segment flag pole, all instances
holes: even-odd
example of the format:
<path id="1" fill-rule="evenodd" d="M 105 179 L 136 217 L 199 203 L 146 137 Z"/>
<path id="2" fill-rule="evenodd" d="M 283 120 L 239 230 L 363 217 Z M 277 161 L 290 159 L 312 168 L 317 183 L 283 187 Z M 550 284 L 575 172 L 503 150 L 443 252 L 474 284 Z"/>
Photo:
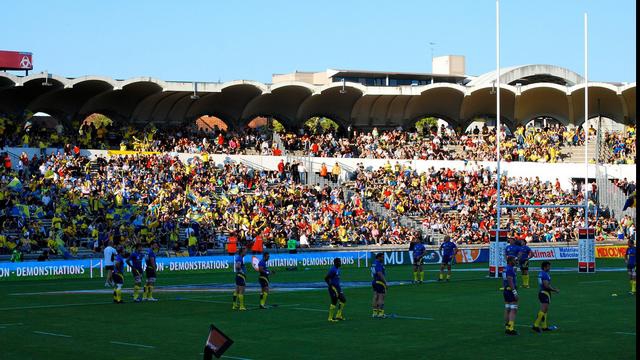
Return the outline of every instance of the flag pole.
<path id="1" fill-rule="evenodd" d="M 589 168 L 588 151 L 588 81 L 588 16 L 586 12 L 584 14 L 584 72 L 585 92 L 584 90 L 585 98 L 584 102 L 585 108 L 584 113 L 585 119 L 584 125 L 585 143 L 584 153 L 585 155 L 585 184 L 584 182 L 585 190 L 585 229 L 589 228 L 588 211 L 588 172 Z"/>
<path id="2" fill-rule="evenodd" d="M 497 215 L 496 232 L 495 237 L 496 245 L 499 240 L 500 233 L 501 207 L 501 197 L 500 190 L 501 184 L 500 161 L 500 132 L 501 128 L 500 111 L 500 35 L 499 0 L 496 0 L 496 153 L 497 189 L 497 201 L 496 205 Z M 496 268 L 495 275 L 496 279 L 498 276 L 498 268 Z"/>

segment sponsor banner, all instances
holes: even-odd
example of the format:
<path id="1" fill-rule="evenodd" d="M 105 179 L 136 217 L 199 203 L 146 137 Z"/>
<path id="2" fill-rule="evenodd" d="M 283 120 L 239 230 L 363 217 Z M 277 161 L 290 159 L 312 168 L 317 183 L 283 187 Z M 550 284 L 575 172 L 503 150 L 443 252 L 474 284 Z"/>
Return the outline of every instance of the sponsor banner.
<path id="1" fill-rule="evenodd" d="M 595 251 L 596 258 L 624 258 L 628 246 L 596 246 Z"/>
<path id="2" fill-rule="evenodd" d="M 460 249 L 456 255 L 456 263 L 485 263 L 489 261 L 489 249 Z"/>
<path id="3" fill-rule="evenodd" d="M 32 70 L 33 68 L 32 53 L 28 52 L 6 51 L 0 50 L 0 69 L 13 70 Z"/>
<path id="4" fill-rule="evenodd" d="M 89 278 L 106 276 L 101 259 L 84 259 L 82 260 L 73 260 L 38 262 L 0 263 L 0 280 L 24 278 L 50 278 L 69 277 L 74 278 L 78 277 Z M 295 254 L 271 254 L 268 266 L 273 267 L 314 267 L 318 266 L 325 267 L 331 266 L 335 257 L 341 258 L 343 265 L 367 266 L 368 252 L 307 252 Z M 222 270 L 233 271 L 234 256 L 226 255 L 217 256 L 191 257 L 156 257 L 157 272 L 208 271 Z M 260 257 L 248 255 L 244 259 L 246 264 L 251 264 L 256 269 Z M 125 265 L 125 272 L 131 272 L 130 268 Z M 147 267 L 143 264 L 143 270 Z"/>
<path id="5" fill-rule="evenodd" d="M 472 263 L 489 262 L 489 249 L 459 249 L 456 258 L 456 263 Z M 413 251 L 390 251 L 384 252 L 383 250 L 384 258 L 384 265 L 409 265 L 413 264 Z M 440 264 L 442 259 L 439 252 L 435 250 L 426 250 L 426 254 L 423 258 L 423 264 Z M 374 263 L 376 252 L 372 252 L 370 256 L 370 261 Z"/>
<path id="6" fill-rule="evenodd" d="M 570 246 L 568 247 L 532 247 L 532 256 L 531 260 L 551 260 L 574 259 L 578 259 L 578 246 Z"/>

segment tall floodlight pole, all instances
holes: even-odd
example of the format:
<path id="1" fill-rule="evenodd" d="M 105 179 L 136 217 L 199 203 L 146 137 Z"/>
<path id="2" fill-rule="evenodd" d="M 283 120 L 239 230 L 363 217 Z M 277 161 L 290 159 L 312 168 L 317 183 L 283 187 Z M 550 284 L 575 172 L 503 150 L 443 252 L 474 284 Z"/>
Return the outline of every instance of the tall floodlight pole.
<path id="1" fill-rule="evenodd" d="M 585 120 L 584 124 L 585 144 L 584 150 L 585 162 L 585 180 L 584 184 L 585 196 L 585 228 L 589 228 L 588 211 L 588 172 L 589 168 L 588 153 L 588 83 L 588 17 L 586 11 L 584 14 L 584 74 L 585 90 L 584 92 L 585 96 L 584 103 L 585 107 L 584 111 Z"/>
<path id="2" fill-rule="evenodd" d="M 501 224 L 500 226 L 501 212 L 501 197 L 500 190 L 501 186 L 500 157 L 500 132 L 501 128 L 500 113 L 500 31 L 499 4 L 499 0 L 496 0 L 496 82 L 496 153 L 497 189 L 497 202 L 496 206 L 497 214 L 497 218 L 495 240 L 497 244 L 499 239 Z M 496 268 L 495 277 L 498 277 L 498 272 Z"/>

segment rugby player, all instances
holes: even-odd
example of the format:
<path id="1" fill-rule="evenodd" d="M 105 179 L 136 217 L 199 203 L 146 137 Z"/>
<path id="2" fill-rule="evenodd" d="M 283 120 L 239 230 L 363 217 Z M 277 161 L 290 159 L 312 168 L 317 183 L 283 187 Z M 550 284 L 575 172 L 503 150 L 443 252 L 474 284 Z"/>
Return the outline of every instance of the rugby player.
<path id="1" fill-rule="evenodd" d="M 533 256 L 533 252 L 530 247 L 527 246 L 526 240 L 522 240 L 522 244 L 519 249 L 518 262 L 521 272 L 522 276 L 523 288 L 530 288 L 528 269 L 529 271 L 529 261 Z"/>
<path id="2" fill-rule="evenodd" d="M 246 268 L 244 262 L 244 257 L 248 251 L 245 247 L 241 247 L 235 257 L 234 263 L 234 267 L 236 288 L 233 294 L 233 301 L 232 310 L 238 310 L 242 311 L 246 310 L 244 303 L 244 293 L 246 285 Z"/>
<path id="3" fill-rule="evenodd" d="M 625 262 L 627 266 L 627 270 L 629 275 L 631 289 L 629 293 L 631 295 L 635 295 L 636 293 L 636 248 L 633 240 L 628 240 L 628 247 L 625 253 Z"/>
<path id="4" fill-rule="evenodd" d="M 122 304 L 122 289 L 124 282 L 124 267 L 126 255 L 122 246 L 118 246 L 118 251 L 115 257 L 114 261 L 113 280 L 115 288 L 113 294 L 113 302 L 115 303 Z"/>
<path id="5" fill-rule="evenodd" d="M 516 239 L 515 238 L 511 238 L 509 239 L 509 243 L 510 244 L 505 247 L 505 259 L 509 257 L 513 257 L 515 262 L 515 267 L 517 264 L 517 262 L 520 251 L 520 247 Z M 504 287 L 501 287 L 500 290 L 504 290 Z"/>
<path id="6" fill-rule="evenodd" d="M 426 250 L 425 246 L 421 242 L 418 237 L 417 242 L 412 242 L 413 252 L 413 283 L 417 283 L 422 284 L 424 280 L 424 276 L 423 265 L 424 257 L 426 254 Z"/>
<path id="7" fill-rule="evenodd" d="M 344 320 L 343 311 L 346 301 L 346 299 L 341 289 L 340 282 L 340 276 L 341 258 L 334 258 L 333 263 L 335 264 L 330 269 L 324 279 L 328 286 L 328 291 L 331 299 L 331 303 L 329 309 L 329 314 L 328 321 L 332 322 L 336 322 L 340 320 Z M 337 311 L 334 319 L 334 313 L 337 308 Z"/>
<path id="8" fill-rule="evenodd" d="M 112 276 L 114 269 L 114 261 L 117 254 L 116 249 L 112 246 L 114 245 L 112 240 L 109 241 L 103 252 L 104 254 L 104 260 L 105 270 L 107 271 L 107 275 L 105 285 L 105 287 L 114 287 L 113 276 Z"/>
<path id="9" fill-rule="evenodd" d="M 377 318 L 385 318 L 384 309 L 384 301 L 387 289 L 385 274 L 385 268 L 383 264 L 383 253 L 377 253 L 375 256 L 375 261 L 371 268 L 371 273 L 373 278 L 372 282 L 373 294 L 373 300 L 372 304 L 373 312 L 372 317 Z"/>
<path id="10" fill-rule="evenodd" d="M 532 327 L 533 331 L 540 333 L 543 331 L 552 331 L 558 328 L 555 326 L 548 326 L 548 312 L 550 301 L 551 292 L 559 293 L 559 290 L 551 286 L 551 278 L 549 274 L 551 266 L 550 261 L 543 261 L 541 265 L 541 270 L 538 276 L 539 289 L 538 298 L 540 302 L 540 309 L 537 315 L 537 317 Z"/>
<path id="11" fill-rule="evenodd" d="M 448 235 L 444 235 L 444 242 L 440 246 L 440 254 L 442 259 L 441 263 L 439 276 L 438 281 L 444 280 L 444 268 L 446 264 L 448 272 L 445 281 L 449 281 L 451 277 L 451 265 L 454 260 L 456 255 L 458 251 L 456 244 L 451 241 L 451 237 Z"/>
<path id="12" fill-rule="evenodd" d="M 156 272 L 157 268 L 156 259 L 159 246 L 157 242 L 153 242 L 151 246 L 148 251 L 146 258 L 146 270 L 145 268 L 146 282 L 144 288 L 143 301 L 158 301 L 153 296 L 153 289 L 155 284 L 156 278 Z"/>
<path id="13" fill-rule="evenodd" d="M 507 259 L 507 265 L 502 273 L 503 279 L 503 294 L 505 305 L 504 319 L 505 321 L 505 333 L 508 335 L 518 335 L 518 333 L 515 329 L 515 322 L 518 306 L 518 297 L 516 275 L 515 267 L 516 263 L 515 257 L 509 256 Z"/>
<path id="14" fill-rule="evenodd" d="M 137 243 L 134 250 L 126 261 L 127 265 L 132 268 L 132 275 L 134 279 L 134 287 L 133 298 L 134 302 L 141 302 L 142 300 L 139 292 L 141 287 L 142 281 L 142 275 L 143 271 L 142 264 L 144 258 L 144 254 L 142 252 L 142 243 Z"/>
<path id="15" fill-rule="evenodd" d="M 268 267 L 267 263 L 270 255 L 269 252 L 264 252 L 262 259 L 260 260 L 258 264 L 259 278 L 259 282 L 261 286 L 260 309 L 266 309 L 266 300 L 269 293 L 269 284 L 270 286 L 269 277 L 271 273 Z"/>

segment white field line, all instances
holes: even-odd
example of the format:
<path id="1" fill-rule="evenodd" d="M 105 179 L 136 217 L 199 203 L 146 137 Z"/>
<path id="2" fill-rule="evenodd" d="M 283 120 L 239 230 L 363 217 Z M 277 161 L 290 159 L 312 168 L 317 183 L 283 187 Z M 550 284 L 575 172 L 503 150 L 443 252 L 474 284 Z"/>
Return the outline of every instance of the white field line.
<path id="1" fill-rule="evenodd" d="M 239 360 L 252 360 L 252 359 L 240 357 L 228 356 L 223 355 L 220 357 L 225 358 Z"/>
<path id="2" fill-rule="evenodd" d="M 37 334 L 53 336 L 60 337 L 71 338 L 71 336 L 62 334 L 51 333 L 47 332 L 37 331 L 33 331 L 33 333 Z"/>
<path id="3" fill-rule="evenodd" d="M 615 334 L 629 335 L 636 336 L 636 333 L 622 332 L 615 332 Z"/>
<path id="4" fill-rule="evenodd" d="M 4 323 L 0 324 L 0 326 L 19 326 L 24 324 L 22 323 Z"/>
<path id="5" fill-rule="evenodd" d="M 391 316 L 393 317 L 403 319 L 407 319 L 424 320 L 434 320 L 433 318 L 427 317 L 417 317 L 407 316 L 395 315 L 395 314 Z"/>
<path id="6" fill-rule="evenodd" d="M 151 346 L 139 344 L 130 343 L 114 341 L 110 341 L 111 344 L 123 345 L 128 346 L 140 347 L 145 348 L 155 348 L 155 346 Z"/>
<path id="7" fill-rule="evenodd" d="M 590 281 L 578 282 L 578 284 L 589 284 L 606 283 L 613 281 L 611 280 L 600 280 L 596 281 Z"/>
<path id="8" fill-rule="evenodd" d="M 14 307 L 0 308 L 0 311 L 23 310 L 30 309 L 58 308 L 65 307 L 81 306 L 94 305 L 98 305 L 111 304 L 111 302 L 96 302 L 92 303 L 85 303 L 67 304 L 45 305 L 30 306 L 18 307 Z"/>

